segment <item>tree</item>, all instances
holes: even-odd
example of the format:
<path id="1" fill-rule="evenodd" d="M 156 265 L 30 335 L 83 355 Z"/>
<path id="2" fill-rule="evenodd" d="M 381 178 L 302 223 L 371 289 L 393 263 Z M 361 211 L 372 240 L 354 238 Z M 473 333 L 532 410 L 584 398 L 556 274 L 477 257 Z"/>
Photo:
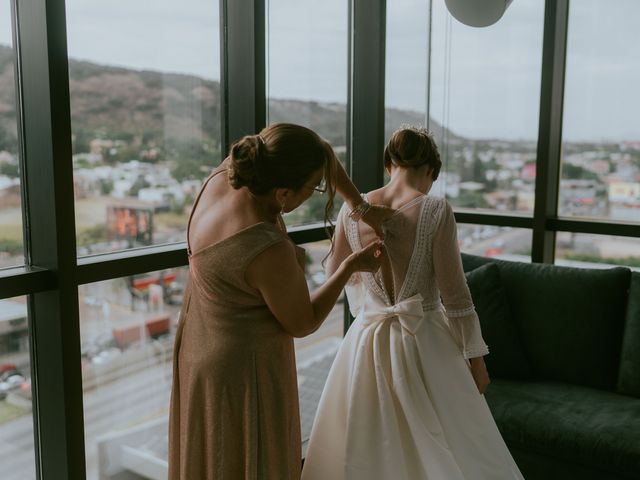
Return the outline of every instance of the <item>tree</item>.
<path id="1" fill-rule="evenodd" d="M 562 169 L 562 178 L 566 179 L 589 180 L 594 180 L 599 181 L 600 177 L 593 172 L 589 171 L 582 167 L 577 165 L 573 165 L 568 163 L 564 163 Z"/>
<path id="2" fill-rule="evenodd" d="M 1 175 L 5 175 L 8 177 L 15 178 L 19 177 L 19 166 L 17 163 L 15 164 L 5 162 L 1 162 L 3 163 L 0 163 L 0 173 Z"/>
<path id="3" fill-rule="evenodd" d="M 109 179 L 104 179 L 100 180 L 100 188 L 101 194 L 106 196 L 110 194 L 113 191 L 114 185 L 113 181 Z"/>
<path id="4" fill-rule="evenodd" d="M 455 202 L 456 206 L 467 208 L 488 208 L 489 205 L 481 193 L 473 192 L 462 192 L 456 200 Z"/>
<path id="5" fill-rule="evenodd" d="M 143 187 L 144 189 L 152 185 L 145 179 L 144 175 L 139 175 L 129 191 L 129 195 L 133 197 L 137 197 L 138 193 Z"/>

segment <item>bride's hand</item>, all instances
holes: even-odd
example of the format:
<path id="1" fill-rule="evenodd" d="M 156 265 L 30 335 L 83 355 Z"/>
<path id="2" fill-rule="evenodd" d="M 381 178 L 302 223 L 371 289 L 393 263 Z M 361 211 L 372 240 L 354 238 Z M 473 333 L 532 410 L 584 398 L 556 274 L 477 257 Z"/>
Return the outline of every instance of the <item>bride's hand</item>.
<path id="1" fill-rule="evenodd" d="M 386 253 L 383 243 L 380 241 L 374 241 L 362 249 L 349 255 L 345 260 L 345 261 L 352 272 L 375 272 L 379 269 L 384 257 Z"/>
<path id="2" fill-rule="evenodd" d="M 368 225 L 375 231 L 379 238 L 384 239 L 384 233 L 381 225 L 396 211 L 389 207 L 382 205 L 371 205 L 362 217 L 361 220 Z"/>
<path id="3" fill-rule="evenodd" d="M 469 365 L 472 375 L 477 387 L 480 394 L 484 394 L 490 382 L 490 380 L 483 357 L 477 357 L 471 359 Z"/>

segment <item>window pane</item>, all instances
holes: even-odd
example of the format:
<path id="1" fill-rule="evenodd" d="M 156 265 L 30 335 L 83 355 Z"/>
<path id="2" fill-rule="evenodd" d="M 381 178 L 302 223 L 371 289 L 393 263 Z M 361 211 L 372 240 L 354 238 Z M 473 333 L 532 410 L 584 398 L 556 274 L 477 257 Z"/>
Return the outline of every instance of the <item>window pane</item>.
<path id="1" fill-rule="evenodd" d="M 343 336 L 344 326 L 344 295 L 342 295 L 324 322 L 317 331 L 307 337 L 295 339 L 296 357 L 298 376 L 300 406 L 301 432 L 303 444 L 303 456 L 306 449 L 308 440 L 320 397 L 330 368 Z M 308 286 L 311 293 L 325 282 L 324 270 L 322 263 L 330 248 L 330 241 L 321 241 L 303 245 L 307 254 L 307 269 L 306 274 Z"/>
<path id="2" fill-rule="evenodd" d="M 79 296 L 87 474 L 87 479 L 110 478 L 138 478 L 125 476 L 152 470 L 163 474 L 156 478 L 166 478 L 168 411 L 172 378 L 172 359 L 175 331 L 188 271 L 185 267 L 84 285 L 79 288 Z"/>
<path id="3" fill-rule="evenodd" d="M 186 222 L 186 208 L 191 205 L 194 193 L 207 173 L 220 162 L 219 9 L 217 1 L 187 0 L 178 4 L 167 0 L 155 1 L 151 13 L 146 2 L 69 0 L 66 4 L 68 37 L 75 193 L 78 253 L 82 255 L 147 245 L 183 241 Z"/>
<path id="4" fill-rule="evenodd" d="M 343 164 L 347 164 L 346 138 L 347 126 L 347 106 L 348 12 L 348 0 L 328 0 L 321 2 L 309 0 L 269 0 L 267 4 L 267 67 L 268 123 L 287 122 L 303 125 L 313 130 L 330 142 Z M 293 212 L 284 217 L 289 226 L 324 220 L 325 196 L 315 193 L 310 199 Z M 336 213 L 342 198 L 336 196 Z"/>
<path id="5" fill-rule="evenodd" d="M 426 125 L 426 117 L 428 86 L 429 20 L 429 0 L 387 0 L 385 83 L 385 140 L 402 124 Z"/>
<path id="6" fill-rule="evenodd" d="M 463 224 L 458 224 L 458 241 L 462 252 L 475 255 L 498 258 L 508 260 L 527 262 L 531 262 L 532 232 L 526 229 L 485 225 Z"/>
<path id="7" fill-rule="evenodd" d="M 609 2 L 594 0 L 571 2 L 568 36 L 563 135 L 563 156 L 560 191 L 559 214 L 564 216 L 591 217 L 640 223 L 640 123 L 637 87 L 640 83 L 640 49 L 628 47 L 640 45 L 640 31 L 637 27 L 637 19 L 640 14 L 640 4 L 632 0 Z"/>
<path id="8" fill-rule="evenodd" d="M 2 478 L 8 480 L 27 480 L 36 478 L 31 390 L 29 343 L 26 297 L 16 297 L 16 298 L 0 300 L 0 463 L 2 467 Z"/>
<path id="9" fill-rule="evenodd" d="M 15 75 L 15 52 L 13 47 L 11 13 L 10 1 L 1 1 L 0 6 L 0 268 L 24 264 L 22 220 L 19 166 L 19 147 L 17 127 L 16 107 L 17 103 Z"/>
<path id="10" fill-rule="evenodd" d="M 537 142 L 542 49 L 544 2 L 537 0 L 522 0 L 512 3 L 501 20 L 492 26 L 484 28 L 474 28 L 466 26 L 453 19 L 447 11 L 443 0 L 434 0 L 433 5 L 431 67 L 430 127 L 434 131 L 443 160 L 443 173 L 434 188 L 434 193 L 445 194 L 454 206 L 482 209 L 523 212 L 532 214 L 535 176 L 535 165 Z M 405 99 L 407 106 L 412 101 L 409 97 Z"/>
<path id="11" fill-rule="evenodd" d="M 566 232 L 558 232 L 556 239 L 556 264 L 589 268 L 607 268 L 618 265 L 625 266 L 640 271 L 640 239 L 636 238 L 602 235 L 587 234 Z"/>

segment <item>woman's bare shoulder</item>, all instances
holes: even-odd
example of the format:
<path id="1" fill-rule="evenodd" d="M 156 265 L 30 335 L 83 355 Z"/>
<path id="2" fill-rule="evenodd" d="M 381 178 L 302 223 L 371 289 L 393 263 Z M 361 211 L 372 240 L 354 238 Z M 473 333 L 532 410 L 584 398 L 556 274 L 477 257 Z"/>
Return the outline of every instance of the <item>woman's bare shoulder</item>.
<path id="1" fill-rule="evenodd" d="M 388 206 L 388 207 L 396 209 L 413 200 L 424 195 L 423 193 L 413 189 L 405 189 L 392 191 L 386 187 L 381 188 L 367 193 L 367 199 L 368 203 L 372 204 Z"/>

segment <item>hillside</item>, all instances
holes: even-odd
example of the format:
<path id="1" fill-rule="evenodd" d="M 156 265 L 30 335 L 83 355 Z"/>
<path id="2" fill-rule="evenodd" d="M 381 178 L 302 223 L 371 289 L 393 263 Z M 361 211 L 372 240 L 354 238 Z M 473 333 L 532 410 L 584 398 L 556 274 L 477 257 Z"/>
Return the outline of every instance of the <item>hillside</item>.
<path id="1" fill-rule="evenodd" d="M 113 67 L 69 59 L 70 73 L 71 111 L 75 152 L 87 151 L 89 141 L 94 138 L 105 138 L 122 140 L 129 144 L 162 146 L 168 143 L 185 143 L 202 142 L 212 146 L 219 145 L 220 117 L 220 86 L 218 82 L 187 75 Z M 346 105 L 283 99 L 271 99 L 269 122 L 294 121 L 313 127 L 334 145 L 346 145 Z M 9 47 L 0 45 L 0 149 L 15 150 L 16 127 L 13 67 L 13 52 Z M 425 120 L 420 113 L 389 108 L 387 112 L 387 136 L 402 123 L 421 123 Z M 441 133 L 441 127 L 433 122 L 432 127 L 438 137 Z"/>

